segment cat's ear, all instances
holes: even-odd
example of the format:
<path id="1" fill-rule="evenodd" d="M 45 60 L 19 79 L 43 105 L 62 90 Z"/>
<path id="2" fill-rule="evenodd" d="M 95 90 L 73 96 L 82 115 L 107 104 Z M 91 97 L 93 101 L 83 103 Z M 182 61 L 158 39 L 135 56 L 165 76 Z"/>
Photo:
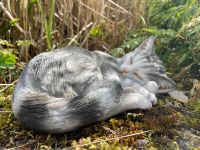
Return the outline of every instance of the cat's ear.
<path id="1" fill-rule="evenodd" d="M 152 36 L 148 38 L 141 43 L 134 51 L 141 51 L 139 52 L 143 51 L 143 53 L 148 53 L 149 54 L 154 53 L 154 47 L 155 37 Z"/>
<path id="2" fill-rule="evenodd" d="M 155 61 L 159 63 L 161 63 L 160 59 L 158 57 L 155 53 L 154 47 L 155 37 L 152 36 L 150 37 L 145 40 L 136 48 L 132 51 L 128 53 L 120 59 L 121 64 L 128 64 L 136 62 L 146 57 L 147 57 L 151 56 L 154 60 Z M 135 59 L 130 59 L 133 58 Z"/>

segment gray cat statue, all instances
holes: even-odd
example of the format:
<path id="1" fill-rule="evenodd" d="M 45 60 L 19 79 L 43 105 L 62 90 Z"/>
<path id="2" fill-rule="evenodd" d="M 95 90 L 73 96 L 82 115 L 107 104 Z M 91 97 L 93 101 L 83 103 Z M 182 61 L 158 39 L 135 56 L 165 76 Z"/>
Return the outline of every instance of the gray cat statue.
<path id="1" fill-rule="evenodd" d="M 137 109 L 149 109 L 157 103 L 156 93 L 166 93 L 175 89 L 176 85 L 171 79 L 167 77 L 166 73 L 161 61 L 155 53 L 154 48 L 154 37 L 149 37 L 133 51 L 128 53 L 123 58 L 115 58 L 106 53 L 98 51 L 94 51 L 92 52 L 82 48 L 76 47 L 69 47 L 58 49 L 54 51 L 46 52 L 40 54 L 34 57 L 26 66 L 16 84 L 13 95 L 12 108 L 15 116 L 21 123 L 31 128 L 41 132 L 52 133 L 61 133 L 74 130 L 81 127 L 106 119 L 112 116 L 128 110 Z"/>

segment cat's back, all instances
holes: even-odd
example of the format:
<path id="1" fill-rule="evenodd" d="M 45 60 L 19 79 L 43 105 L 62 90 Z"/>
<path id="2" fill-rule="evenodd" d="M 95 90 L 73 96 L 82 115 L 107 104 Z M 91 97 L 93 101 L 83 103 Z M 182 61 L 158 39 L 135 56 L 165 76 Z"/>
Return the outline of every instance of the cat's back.
<path id="1" fill-rule="evenodd" d="M 97 62 L 89 51 L 82 48 L 74 47 L 58 49 L 54 51 L 46 52 L 40 54 L 34 57 L 27 65 L 22 73 L 20 78 L 17 84 L 22 84 L 17 90 L 24 87 L 39 91 L 44 92 L 56 97 L 64 97 L 68 95 L 70 89 L 75 89 L 76 93 L 79 94 L 84 91 L 82 86 L 87 87 L 94 82 L 102 79 L 102 75 L 100 74 Z"/>

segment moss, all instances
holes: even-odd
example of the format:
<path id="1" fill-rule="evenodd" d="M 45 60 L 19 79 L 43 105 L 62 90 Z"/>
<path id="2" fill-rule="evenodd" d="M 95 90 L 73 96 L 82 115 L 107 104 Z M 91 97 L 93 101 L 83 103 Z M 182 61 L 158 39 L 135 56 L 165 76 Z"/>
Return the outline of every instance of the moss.
<path id="1" fill-rule="evenodd" d="M 11 109 L 11 95 L 8 95 L 0 94 L 0 110 L 3 111 L 10 111 Z"/>
<path id="2" fill-rule="evenodd" d="M 11 118 L 12 114 L 11 109 L 11 105 L 10 98 L 11 98 L 10 96 L 6 96 L 3 94 L 1 94 L 0 97 L 0 112 L 1 110 L 0 115 L 0 128 L 2 129 L 7 125 L 11 124 L 12 120 Z"/>
<path id="3" fill-rule="evenodd" d="M 163 101 L 158 106 L 147 112 L 146 112 L 144 117 L 142 120 L 144 124 L 143 125 L 146 129 L 150 129 L 154 130 L 154 132 L 149 139 L 150 143 L 150 147 L 152 147 L 160 149 L 184 149 L 182 148 L 186 147 L 189 149 L 193 149 L 199 147 L 200 139 L 199 131 L 200 129 L 200 101 L 197 99 L 190 100 L 190 102 L 186 104 L 182 104 L 178 102 L 172 102 L 174 101 L 168 98 L 166 101 L 166 99 L 162 99 Z"/>
<path id="4" fill-rule="evenodd" d="M 162 150 L 179 150 L 179 146 L 177 142 L 177 141 L 170 139 L 166 136 L 157 136 L 159 137 L 154 137 L 153 142 L 154 140 L 154 144 L 153 144 L 157 149 Z"/>
<path id="5" fill-rule="evenodd" d="M 198 99 L 192 98 L 188 104 L 184 104 L 173 100 L 165 95 L 161 96 L 157 106 L 154 107 L 150 110 L 143 111 L 135 110 L 127 112 L 90 126 L 68 133 L 55 135 L 38 133 L 20 124 L 15 118 L 11 110 L 11 98 L 10 91 L 6 91 L 6 94 L 0 94 L 0 108 L 1 112 L 0 119 L 0 128 L 2 129 L 0 133 L 0 144 L 2 147 L 9 148 L 15 147 L 23 149 L 51 149 L 75 147 L 78 149 L 110 149 L 137 149 L 139 141 L 143 140 L 147 142 L 144 147 L 148 149 L 178 149 L 182 146 L 187 146 L 192 149 L 199 148 L 200 138 L 199 132 L 200 128 L 200 103 Z M 153 132 L 148 133 L 121 139 L 102 142 L 96 142 L 100 140 L 105 140 L 126 135 L 140 132 L 147 130 L 153 130 Z M 89 144 L 82 147 L 77 146 L 83 144 Z M 192 142 L 191 137 L 197 137 Z M 186 145 L 183 145 L 183 140 Z"/>

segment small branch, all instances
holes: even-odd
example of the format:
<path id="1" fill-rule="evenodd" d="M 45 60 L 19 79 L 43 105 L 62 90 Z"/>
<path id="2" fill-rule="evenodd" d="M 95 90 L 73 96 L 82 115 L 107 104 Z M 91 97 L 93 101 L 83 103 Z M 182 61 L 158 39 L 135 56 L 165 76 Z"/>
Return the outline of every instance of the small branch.
<path id="1" fill-rule="evenodd" d="M 95 22 L 91 27 L 89 31 L 83 40 L 81 44 L 81 47 L 83 47 L 83 46 L 87 41 L 90 35 L 90 32 L 92 28 L 97 24 Z"/>
<path id="2" fill-rule="evenodd" d="M 113 0 L 108 0 L 108 2 L 109 2 L 117 7 L 129 15 L 132 16 L 132 13 L 129 12 L 118 4 L 112 1 Z"/>
<path id="3" fill-rule="evenodd" d="M 115 135 L 119 135 L 119 133 L 107 127 L 101 126 L 103 129 Z"/>
<path id="4" fill-rule="evenodd" d="M 34 143 L 38 142 L 38 140 L 28 140 L 30 141 L 26 142 L 26 144 L 22 144 L 18 146 L 7 149 L 5 150 L 10 150 L 21 149 L 21 148 L 26 146 L 31 145 Z"/>
<path id="5" fill-rule="evenodd" d="M 105 142 L 116 140 L 117 140 L 121 139 L 135 136 L 147 133 L 154 131 L 152 130 L 146 130 L 148 131 L 138 132 L 140 133 L 135 133 L 131 134 L 118 137 L 114 138 L 107 139 L 105 140 L 101 140 L 93 142 L 87 144 L 83 144 L 75 146 L 76 147 L 70 147 L 72 148 L 81 147 L 88 146 L 88 145 L 100 143 Z"/>
<path id="6" fill-rule="evenodd" d="M 13 113 L 13 111 L 0 111 L 0 113 Z"/>
<path id="7" fill-rule="evenodd" d="M 11 21 L 15 19 L 14 18 L 11 14 L 4 6 L 2 2 L 0 2 L 0 7 L 7 16 Z M 15 25 L 19 31 L 25 35 L 26 35 L 26 31 L 23 30 L 22 27 L 21 28 L 17 22 Z"/>
<path id="8" fill-rule="evenodd" d="M 69 42 L 67 46 L 70 46 L 78 37 L 78 36 L 82 34 L 83 32 L 84 31 L 93 25 L 93 22 L 91 22 L 80 31 L 79 32 L 78 34 L 74 36 L 70 42 Z"/>
<path id="9" fill-rule="evenodd" d="M 79 0 L 77 0 L 80 4 L 92 11 L 105 19 L 113 23 L 113 21 L 103 15 L 95 10 L 86 5 Z"/>
<path id="10" fill-rule="evenodd" d="M 51 37 L 52 35 L 58 33 L 58 30 L 55 30 L 50 33 Z M 43 40 L 45 40 L 47 38 L 46 34 L 42 39 Z"/>
<path id="11" fill-rule="evenodd" d="M 0 84 L 0 86 L 3 85 L 7 86 L 1 90 L 0 89 L 0 93 L 4 92 L 6 90 L 11 86 L 15 86 L 13 85 L 16 84 L 17 80 L 14 81 L 10 84 L 5 85 L 7 84 Z"/>
<path id="12" fill-rule="evenodd" d="M 194 62 L 190 64 L 182 69 L 179 73 L 174 76 L 174 79 L 183 78 L 181 77 L 185 75 L 186 73 L 187 75 L 188 70 L 191 68 L 194 63 Z"/>
<path id="13" fill-rule="evenodd" d="M 15 84 L 0 84 L 0 86 L 13 86 Z"/>

